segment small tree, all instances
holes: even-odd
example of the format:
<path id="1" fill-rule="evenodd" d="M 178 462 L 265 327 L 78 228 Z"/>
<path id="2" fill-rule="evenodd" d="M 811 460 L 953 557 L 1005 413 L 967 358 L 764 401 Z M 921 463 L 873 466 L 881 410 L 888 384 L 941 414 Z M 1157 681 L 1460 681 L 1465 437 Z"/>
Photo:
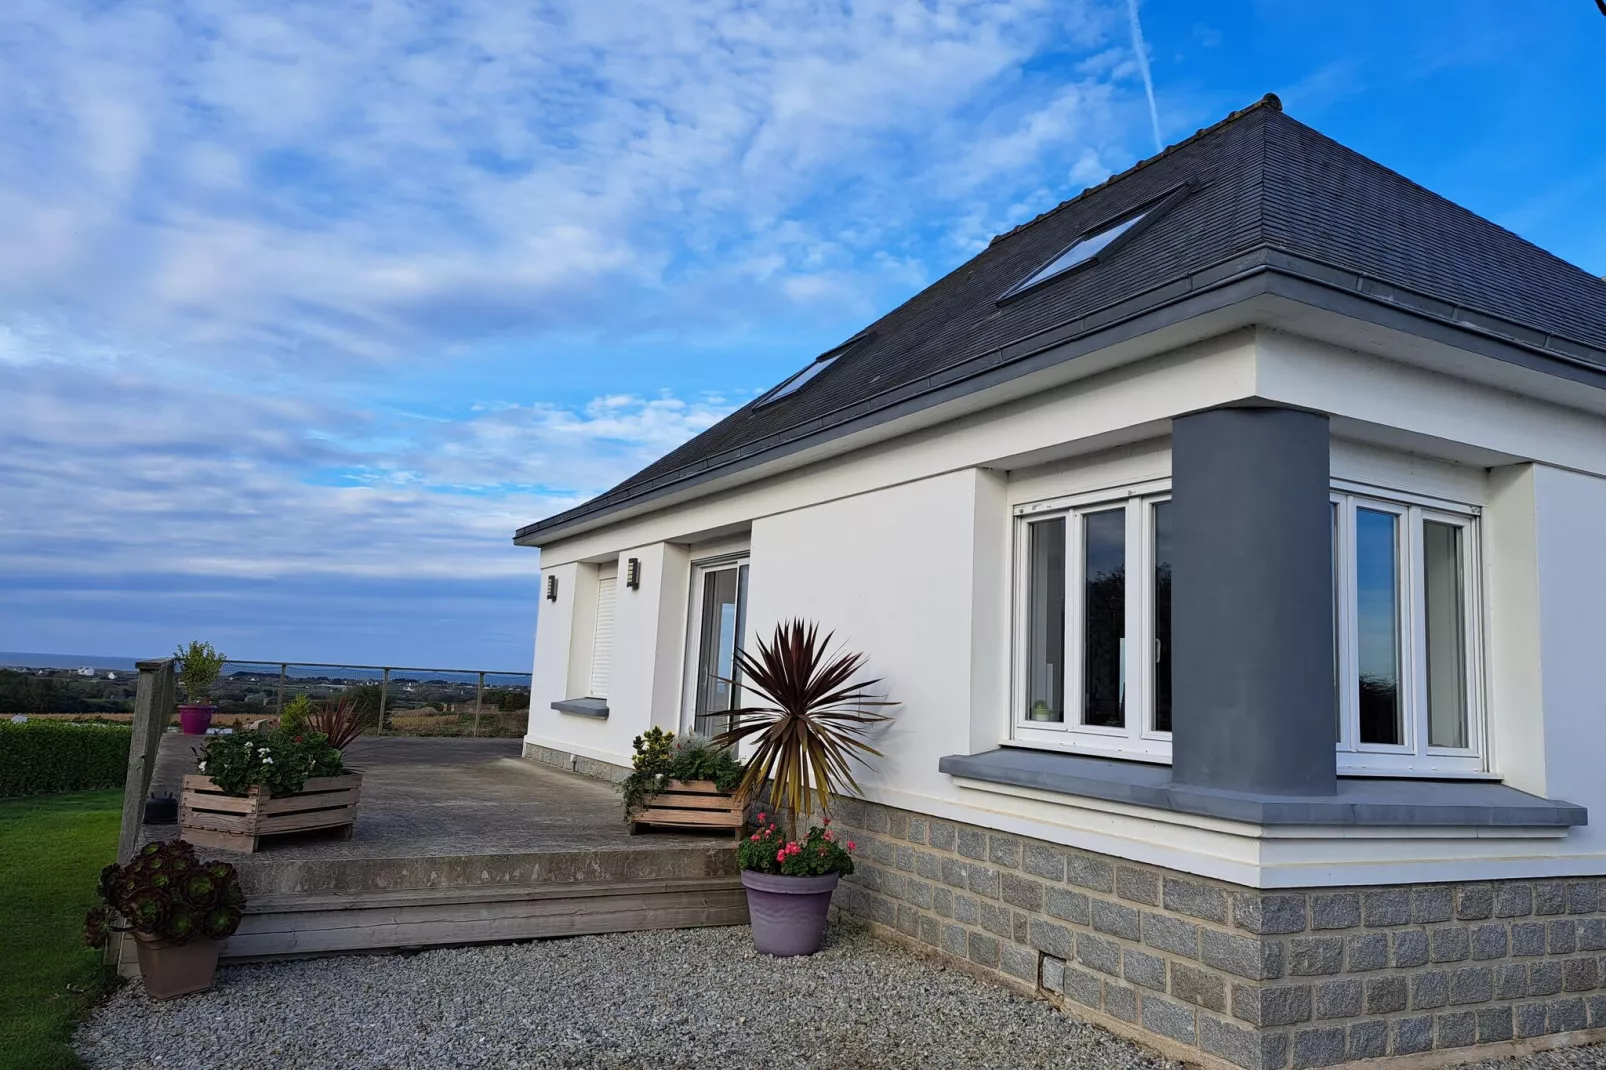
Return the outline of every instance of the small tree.
<path id="1" fill-rule="evenodd" d="M 831 797 L 847 789 L 858 792 L 852 763 L 867 764 L 867 756 L 881 756 L 863 737 L 872 726 L 891 718 L 873 708 L 893 706 L 898 703 L 865 695 L 880 680 L 852 681 L 866 660 L 865 655 L 832 648 L 833 633 L 820 637 L 817 625 L 796 619 L 777 625 L 771 642 L 758 641 L 757 654 L 736 650 L 741 688 L 765 702 L 730 712 L 732 728 L 714 738 L 717 745 L 731 748 L 750 738 L 753 748 L 741 789 L 751 795 L 772 780 L 771 803 L 785 813 L 790 841 L 795 839 L 798 819 L 807 821 L 817 800 L 822 813 L 828 813 Z"/>
<path id="2" fill-rule="evenodd" d="M 186 698 L 193 704 L 205 704 L 227 660 L 225 655 L 215 650 L 210 643 L 194 640 L 187 647 L 181 646 L 175 651 L 175 658 L 180 661 L 179 676 Z"/>

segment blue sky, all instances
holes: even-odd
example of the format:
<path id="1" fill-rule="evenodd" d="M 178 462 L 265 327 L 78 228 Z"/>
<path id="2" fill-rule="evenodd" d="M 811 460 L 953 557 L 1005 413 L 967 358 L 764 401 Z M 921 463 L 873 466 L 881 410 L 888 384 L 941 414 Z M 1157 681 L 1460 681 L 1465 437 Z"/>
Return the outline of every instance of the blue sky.
<path id="1" fill-rule="evenodd" d="M 968 0 L 351 3 L 10 0 L 0 12 L 0 484 L 0 649 L 147 655 L 199 635 L 237 656 L 519 668 L 529 663 L 538 555 L 509 543 L 516 526 L 583 500 L 690 436 L 984 247 L 987 239 L 1155 150 L 1154 123 L 1169 143 L 1274 90 L 1292 115 L 1597 274 L 1606 273 L 1606 121 L 1591 63 L 1606 45 L 1606 23 L 1591 0 L 1318 4 L 1145 2 L 1140 11 L 1155 108 L 1151 115 L 1127 4 Z"/>

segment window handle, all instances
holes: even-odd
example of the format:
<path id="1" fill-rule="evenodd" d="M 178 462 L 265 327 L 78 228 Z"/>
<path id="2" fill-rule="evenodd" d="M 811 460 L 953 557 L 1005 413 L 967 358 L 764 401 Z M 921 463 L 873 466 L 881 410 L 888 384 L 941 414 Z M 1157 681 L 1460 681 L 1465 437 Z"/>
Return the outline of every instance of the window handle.
<path id="1" fill-rule="evenodd" d="M 1160 664 L 1162 659 L 1163 642 L 1157 638 L 1154 641 L 1154 661 L 1156 665 Z"/>

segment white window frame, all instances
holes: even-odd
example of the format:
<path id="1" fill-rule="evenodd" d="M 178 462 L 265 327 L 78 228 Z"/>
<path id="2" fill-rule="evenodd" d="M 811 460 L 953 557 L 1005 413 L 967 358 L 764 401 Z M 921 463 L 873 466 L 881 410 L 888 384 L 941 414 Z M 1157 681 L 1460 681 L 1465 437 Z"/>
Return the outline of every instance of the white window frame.
<path id="1" fill-rule="evenodd" d="M 1153 506 L 1170 498 L 1169 479 L 1061 497 L 1015 507 L 1013 653 L 1011 737 L 1013 743 L 1169 763 L 1172 733 L 1154 730 L 1155 657 L 1127 658 L 1124 685 L 1124 727 L 1110 727 L 1081 724 L 1082 706 L 1085 555 L 1081 517 L 1118 508 L 1125 509 L 1125 543 L 1127 550 L 1125 610 L 1127 649 L 1153 650 L 1154 529 Z M 1032 523 L 1061 518 L 1066 520 L 1064 696 L 1064 720 L 1057 723 L 1027 720 L 1029 636 L 1029 559 L 1027 541 Z"/>
<path id="2" fill-rule="evenodd" d="M 1334 553 L 1339 565 L 1336 604 L 1339 696 L 1338 767 L 1340 773 L 1383 775 L 1466 775 L 1487 772 L 1482 630 L 1482 561 L 1479 526 L 1480 507 L 1428 496 L 1383 489 L 1345 480 L 1333 480 L 1331 498 L 1340 512 Z M 1401 696 L 1405 740 L 1398 745 L 1360 743 L 1358 651 L 1354 637 L 1357 614 L 1357 564 L 1352 545 L 1355 509 L 1374 509 L 1401 517 L 1398 530 Z M 1430 747 L 1425 634 L 1425 569 L 1422 529 L 1424 521 L 1450 524 L 1462 530 L 1464 646 L 1466 664 L 1467 748 Z"/>
<path id="3" fill-rule="evenodd" d="M 1487 771 L 1487 721 L 1484 702 L 1482 560 L 1478 506 L 1334 478 L 1330 493 L 1341 514 L 1334 550 L 1339 565 L 1335 609 L 1339 707 L 1338 772 L 1353 775 L 1481 775 Z M 1162 763 L 1171 762 L 1172 734 L 1153 729 L 1156 657 L 1126 659 L 1126 726 L 1117 729 L 1080 724 L 1082 712 L 1084 548 L 1080 517 L 1115 507 L 1126 507 L 1126 634 L 1147 649 L 1154 650 L 1154 505 L 1171 499 L 1171 480 L 1163 479 L 1022 504 L 1014 507 L 1012 590 L 1012 665 L 1008 740 L 1011 744 Z M 1356 504 L 1399 515 L 1402 701 L 1406 743 L 1398 746 L 1359 743 L 1359 691 L 1355 640 L 1356 565 L 1350 545 Z M 1423 520 L 1453 524 L 1462 530 L 1468 747 L 1428 747 L 1428 720 L 1425 627 L 1425 583 L 1421 533 Z M 1066 522 L 1064 720 L 1056 723 L 1027 720 L 1030 588 L 1028 540 L 1031 523 L 1063 517 Z"/>

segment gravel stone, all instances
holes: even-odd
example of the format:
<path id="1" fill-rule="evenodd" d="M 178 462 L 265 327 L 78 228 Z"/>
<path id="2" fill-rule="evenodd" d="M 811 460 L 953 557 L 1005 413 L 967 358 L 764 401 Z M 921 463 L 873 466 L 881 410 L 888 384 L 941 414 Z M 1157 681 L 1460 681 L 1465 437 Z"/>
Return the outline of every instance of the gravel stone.
<path id="1" fill-rule="evenodd" d="M 1176 1070 L 1173 1065 L 1097 1027 L 1066 1017 L 1046 1003 L 923 961 L 850 925 L 835 925 L 819 955 L 779 960 L 755 953 L 745 927 L 639 932 L 389 956 L 354 956 L 222 967 L 214 990 L 170 1002 L 151 1002 L 135 984 L 122 987 L 77 1031 L 76 1048 L 90 1070 L 306 1070 L 335 1066 L 357 1070 L 455 1070 L 459 1068 L 720 1068 L 814 1070 L 848 1066 L 889 1070 L 977 1070 L 1020 1066 Z"/>
<path id="2" fill-rule="evenodd" d="M 97 1008 L 75 1034 L 75 1047 L 89 1070 L 307 1070 L 337 1066 L 354 1070 L 623 1070 L 645 1066 L 673 1070 L 717 1066 L 731 1070 L 829 1070 L 846 1065 L 869 1070 L 1003 1070 L 1020 1066 L 1074 1070 L 1179 1070 L 1178 1065 L 1037 1000 L 917 957 L 846 923 L 832 925 L 819 955 L 779 960 L 755 953 L 746 927 L 640 932 L 381 956 L 350 956 L 222 967 L 212 991 L 168 1002 L 150 1001 L 136 985 L 124 985 Z M 1503 1007 L 1440 1016 L 1441 1042 L 1458 1043 L 1474 1024 L 1479 1042 L 1586 1027 L 1585 1000 L 1575 998 L 1520 1005 L 1512 1019 Z M 1241 1065 L 1323 1065 L 1343 1059 L 1342 1030 L 1297 1030 L 1292 1051 L 1260 1052 L 1256 1038 L 1236 1026 L 1200 1014 L 1199 1043 Z M 1466 1070 L 1606 1070 L 1606 1044 L 1468 1064 Z M 1146 995 L 1143 1018 L 1192 1041 L 1191 1008 Z M 1392 1022 L 1392 1053 L 1423 1051 L 1432 1041 L 1432 1017 Z M 1098 978 L 1055 960 L 1053 978 L 1074 1001 L 1098 1004 Z M 1380 1051 L 1380 1027 L 1359 1022 L 1349 1028 L 1350 1057 L 1372 1057 Z M 1122 984 L 1105 983 L 1104 1009 L 1122 1018 L 1136 1018 L 1136 993 Z M 942 946 L 965 953 L 966 930 L 944 924 Z M 1280 1023 L 1308 1019 L 1310 990 L 1302 987 L 1303 1013 L 1271 1016 Z M 998 941 L 971 933 L 971 952 L 986 943 L 997 961 Z M 1033 962 L 1037 954 L 1014 946 L 1003 957 Z M 1390 991 L 1387 1002 L 1367 1012 L 1394 1006 L 1404 992 Z M 1287 1044 L 1287 1036 L 1273 1033 L 1264 1044 Z"/>

